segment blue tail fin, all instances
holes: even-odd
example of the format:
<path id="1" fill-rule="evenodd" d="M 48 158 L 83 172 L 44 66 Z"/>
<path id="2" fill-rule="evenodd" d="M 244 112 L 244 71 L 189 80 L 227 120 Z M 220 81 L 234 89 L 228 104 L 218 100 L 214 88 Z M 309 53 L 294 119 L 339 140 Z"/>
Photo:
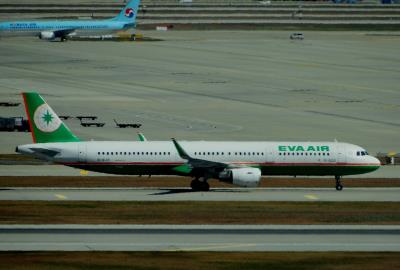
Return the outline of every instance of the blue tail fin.
<path id="1" fill-rule="evenodd" d="M 138 12 L 140 1 L 141 0 L 130 0 L 128 3 L 121 11 L 116 17 L 112 18 L 112 20 L 117 21 L 121 21 L 125 22 L 134 23 Z"/>

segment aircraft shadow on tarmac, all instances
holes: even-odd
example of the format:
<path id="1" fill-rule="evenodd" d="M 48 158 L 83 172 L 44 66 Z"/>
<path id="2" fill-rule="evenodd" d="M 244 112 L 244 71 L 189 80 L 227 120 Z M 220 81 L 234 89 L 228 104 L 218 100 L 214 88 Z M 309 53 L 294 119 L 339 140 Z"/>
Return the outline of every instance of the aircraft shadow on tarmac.
<path id="1" fill-rule="evenodd" d="M 195 191 L 189 188 L 172 188 L 170 189 L 160 189 L 160 191 L 149 195 L 168 195 L 172 194 L 189 193 L 198 193 L 203 191 Z M 251 191 L 249 190 L 245 190 L 225 189 L 210 189 L 210 190 L 206 192 L 213 192 L 211 193 L 218 192 L 224 192 L 224 193 L 228 192 L 233 193 L 246 193 Z"/>

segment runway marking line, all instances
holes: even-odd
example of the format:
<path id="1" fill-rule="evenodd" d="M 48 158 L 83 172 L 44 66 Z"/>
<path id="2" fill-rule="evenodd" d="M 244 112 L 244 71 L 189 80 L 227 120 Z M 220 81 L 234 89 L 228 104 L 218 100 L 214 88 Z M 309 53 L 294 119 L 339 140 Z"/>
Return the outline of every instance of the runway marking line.
<path id="1" fill-rule="evenodd" d="M 164 251 L 168 252 L 185 251 L 206 251 L 210 249 L 216 249 L 237 248 L 248 247 L 257 246 L 257 244 L 248 243 L 244 244 L 235 244 L 231 243 L 233 244 L 221 244 L 205 245 L 200 247 L 186 248 L 177 248 L 171 247 L 164 250 Z"/>
<path id="2" fill-rule="evenodd" d="M 308 194 L 304 196 L 306 198 L 310 200 L 317 200 L 320 198 L 316 195 L 312 194 Z"/>
<path id="3" fill-rule="evenodd" d="M 59 199 L 61 200 L 65 200 L 68 198 L 64 195 L 60 194 L 55 194 L 54 196 Z"/>

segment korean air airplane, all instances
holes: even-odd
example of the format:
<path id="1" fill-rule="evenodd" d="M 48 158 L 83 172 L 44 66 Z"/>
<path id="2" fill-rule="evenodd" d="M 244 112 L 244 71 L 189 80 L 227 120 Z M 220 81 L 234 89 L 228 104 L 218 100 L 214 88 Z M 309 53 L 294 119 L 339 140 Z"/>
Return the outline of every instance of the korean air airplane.
<path id="1" fill-rule="evenodd" d="M 76 36 L 83 35 L 103 35 L 112 33 L 119 30 L 126 30 L 135 26 L 135 21 L 139 6 L 140 0 L 131 0 L 119 14 L 114 18 L 103 20 L 66 20 L 64 21 L 60 20 L 26 21 L 4 22 L 0 23 L 0 36 L 38 36 L 40 39 L 51 40 L 59 39 L 64 42 L 69 36 L 76 35 Z"/>
<path id="2" fill-rule="evenodd" d="M 335 142 L 265 142 L 213 141 L 178 141 L 174 139 L 170 141 L 148 141 L 144 139 L 137 141 L 82 141 L 72 133 L 40 95 L 36 93 L 22 93 L 33 139 L 33 144 L 21 145 L 16 148 L 16 152 L 33 156 L 41 159 L 68 166 L 98 172 L 125 175 L 180 175 L 193 177 L 191 184 L 192 190 L 209 191 L 207 180 L 213 178 L 244 187 L 257 187 L 262 175 L 323 176 L 332 176 L 336 178 L 336 190 L 342 190 L 341 177 L 347 175 L 363 174 L 377 170 L 380 166 L 379 160 L 369 155 L 366 150 L 354 144 Z"/>

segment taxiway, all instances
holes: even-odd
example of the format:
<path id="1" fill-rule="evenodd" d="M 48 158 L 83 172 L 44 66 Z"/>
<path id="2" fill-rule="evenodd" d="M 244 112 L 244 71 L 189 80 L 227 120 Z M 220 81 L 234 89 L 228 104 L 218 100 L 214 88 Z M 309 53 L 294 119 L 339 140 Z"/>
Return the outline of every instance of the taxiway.
<path id="1" fill-rule="evenodd" d="M 313 226 L 280 225 L 276 226 L 266 225 L 257 226 L 253 225 L 195 225 L 191 226 L 181 225 L 77 225 L 39 225 L 35 226 L 23 225 L 2 225 L 0 229 L 0 250 L 5 251 L 139 251 L 400 251 L 400 226 L 364 226 L 360 225 L 328 226 L 317 225 Z"/>
<path id="2" fill-rule="evenodd" d="M 400 188 L 347 188 L 339 192 L 333 188 L 223 188 L 219 188 L 211 189 L 210 192 L 194 192 L 189 188 L 185 187 L 183 188 L 4 188 L 0 190 L 0 200 L 33 201 L 109 201 L 362 201 L 369 202 L 373 201 L 378 202 L 400 201 Z"/>

